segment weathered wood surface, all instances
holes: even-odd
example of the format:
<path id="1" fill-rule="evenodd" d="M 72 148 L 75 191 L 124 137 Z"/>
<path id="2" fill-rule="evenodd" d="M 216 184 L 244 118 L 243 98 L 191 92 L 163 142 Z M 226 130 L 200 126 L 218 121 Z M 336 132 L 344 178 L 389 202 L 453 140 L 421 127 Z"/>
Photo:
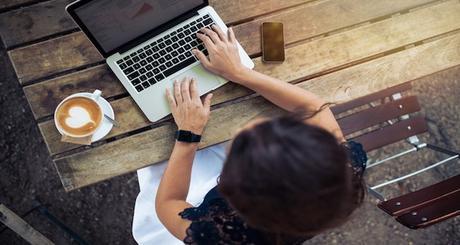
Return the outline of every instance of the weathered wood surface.
<path id="1" fill-rule="evenodd" d="M 304 82 L 297 84 L 303 88 L 313 92 L 329 101 L 346 101 L 418 78 L 460 64 L 460 31 L 451 35 L 386 56 Z M 171 151 L 173 140 L 172 133 L 174 128 L 171 122 L 160 127 L 132 136 L 121 139 L 98 147 L 56 160 L 55 163 L 66 191 L 78 188 L 126 173 L 166 159 Z M 250 120 L 258 116 L 275 115 L 281 113 L 278 109 L 262 98 L 257 97 L 214 110 L 206 130 L 200 148 L 204 147 L 230 139 L 235 131 Z"/>
<path id="2" fill-rule="evenodd" d="M 456 1 L 451 1 L 446 3 L 426 8 L 362 27 L 327 37 L 315 40 L 287 49 L 286 53 L 288 58 L 283 64 L 273 65 L 263 64 L 259 58 L 254 59 L 258 71 L 278 78 L 285 81 L 293 82 L 302 80 L 324 71 L 333 69 L 391 50 L 460 28 L 460 16 L 455 17 L 460 9 L 460 3 Z M 129 98 L 124 98 L 112 103 L 115 110 L 123 112 L 116 116 L 122 126 L 114 129 L 106 138 L 116 136 L 137 129 L 148 126 L 150 124 L 141 113 L 135 113 L 132 109 L 128 114 L 124 108 L 131 107 L 133 101 Z M 64 144 L 59 140 L 60 136 L 51 119 L 39 125 L 49 150 L 54 155 L 78 147 L 77 145 Z M 250 94 L 251 91 L 235 84 L 230 84 L 215 92 L 213 104 L 219 103 Z M 398 23 L 405 23 L 401 28 Z M 329 47 L 336 47 L 332 51 Z"/>
<path id="3" fill-rule="evenodd" d="M 14 7 L 22 4 L 26 4 L 38 1 L 36 0 L 3 0 L 1 1 L 0 2 L 0 10 L 7 8 Z"/>
<path id="4" fill-rule="evenodd" d="M 294 42 L 339 28 L 377 18 L 387 15 L 393 11 L 402 11 L 409 7 L 414 7 L 426 2 L 426 0 L 394 1 L 388 1 L 370 0 L 365 2 L 371 2 L 380 7 L 387 10 L 376 10 L 372 4 L 355 4 L 363 1 L 350 1 L 350 10 L 346 11 L 338 11 L 332 7 L 325 7 L 317 8 L 315 4 L 302 5 L 294 9 L 298 11 L 295 14 L 303 13 L 312 14 L 322 10 L 322 18 L 313 19 L 307 18 L 295 18 L 289 9 L 278 14 L 276 13 L 263 18 L 263 21 L 273 21 L 282 20 L 288 28 L 286 31 L 288 40 L 288 44 Z M 27 47 L 26 49 L 14 50 L 10 52 L 13 64 L 15 64 L 17 74 L 21 82 L 25 82 L 43 77 L 67 70 L 101 61 L 102 57 L 94 56 L 95 49 L 84 36 L 80 31 L 71 37 L 65 36 L 39 44 Z M 260 51 L 260 39 L 256 37 L 247 39 L 243 37 L 249 33 L 260 33 L 260 27 L 259 29 L 260 20 L 257 19 L 245 24 L 235 26 L 235 31 L 240 39 L 244 39 L 242 43 L 243 47 L 248 50 L 249 55 L 253 55 Z M 244 13 L 249 15 L 247 11 L 244 11 L 237 16 L 241 19 L 245 18 Z M 61 63 L 62 56 L 69 57 L 69 62 Z M 49 52 L 47 56 L 41 56 L 36 54 L 44 51 Z M 52 44 L 51 43 L 66 43 L 66 47 Z M 26 66 L 29 66 L 37 69 L 20 69 Z M 219 13 L 226 13 L 229 9 L 225 8 Z M 342 16 L 342 18 L 329 18 L 336 15 Z M 350 21 L 343 21 L 343 19 L 350 17 Z M 337 1 L 329 0 L 327 2 L 335 3 Z M 50 49 L 54 46 L 59 47 L 55 49 Z M 350 14 L 337 14 L 342 12 Z M 46 67 L 40 65 L 46 63 Z M 80 55 L 74 56 L 75 52 Z"/>
<path id="5" fill-rule="evenodd" d="M 54 0 L 33 5 L 27 7 L 4 13 L 0 15 L 0 33 L 5 47 L 9 48 L 13 46 L 39 39 L 64 30 L 69 30 L 77 28 L 73 21 L 68 16 L 64 10 L 66 5 L 75 0 Z"/>
<path id="6" fill-rule="evenodd" d="M 32 227 L 25 221 L 19 216 L 2 204 L 0 204 L 0 222 L 7 226 L 10 229 L 20 236 L 25 240 L 31 244 L 36 245 L 50 245 L 55 244 Z"/>

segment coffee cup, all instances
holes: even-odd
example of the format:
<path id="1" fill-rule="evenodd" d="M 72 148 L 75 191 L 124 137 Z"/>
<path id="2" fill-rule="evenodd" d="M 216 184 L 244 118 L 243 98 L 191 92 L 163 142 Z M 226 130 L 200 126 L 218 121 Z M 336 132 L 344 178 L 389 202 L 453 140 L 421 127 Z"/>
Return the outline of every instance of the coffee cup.
<path id="1" fill-rule="evenodd" d="M 63 136 L 67 136 L 75 138 L 83 138 L 91 136 L 101 127 L 104 114 L 102 108 L 98 101 L 101 96 L 101 90 L 96 90 L 91 94 L 86 94 L 80 93 L 72 95 L 64 99 L 56 108 L 54 116 L 55 125 L 58 130 Z"/>

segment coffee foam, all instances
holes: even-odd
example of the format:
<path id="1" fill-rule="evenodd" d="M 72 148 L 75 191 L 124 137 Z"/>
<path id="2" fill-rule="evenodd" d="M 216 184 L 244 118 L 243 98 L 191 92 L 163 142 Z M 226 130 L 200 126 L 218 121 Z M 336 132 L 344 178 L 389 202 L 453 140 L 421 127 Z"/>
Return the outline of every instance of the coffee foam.
<path id="1" fill-rule="evenodd" d="M 97 128 L 100 124 L 102 120 L 102 113 L 100 108 L 98 104 L 94 101 L 88 98 L 82 97 L 76 97 L 70 99 L 66 101 L 59 107 L 57 111 L 56 118 L 57 122 L 64 133 L 70 136 L 79 137 L 89 135 L 93 133 Z"/>

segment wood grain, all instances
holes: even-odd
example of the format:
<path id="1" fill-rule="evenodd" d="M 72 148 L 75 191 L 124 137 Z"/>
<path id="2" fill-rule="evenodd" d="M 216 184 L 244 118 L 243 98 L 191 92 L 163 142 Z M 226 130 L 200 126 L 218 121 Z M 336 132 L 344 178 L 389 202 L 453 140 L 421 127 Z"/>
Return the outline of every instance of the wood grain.
<path id="1" fill-rule="evenodd" d="M 263 22 L 268 22 L 273 21 L 278 22 L 282 22 L 284 27 L 284 37 L 286 43 L 293 43 L 308 38 L 323 34 L 331 31 L 374 19 L 423 4 L 433 0 L 411 0 L 407 1 L 393 0 L 388 0 L 384 1 L 378 0 L 369 0 L 365 1 L 359 0 L 342 1 L 317 1 L 313 3 L 299 6 L 288 10 L 263 17 L 243 24 L 237 28 L 235 30 L 240 42 L 245 48 L 248 53 L 261 53 L 261 47 L 260 42 L 253 42 L 253 40 L 261 40 L 261 33 L 260 28 Z"/>
<path id="2" fill-rule="evenodd" d="M 460 17 L 455 18 L 456 11 L 460 11 L 460 1 L 450 1 L 449 3 L 438 5 L 428 9 L 423 9 L 393 18 L 348 31 L 295 46 L 286 50 L 287 58 L 283 64 L 272 65 L 262 63 L 260 58 L 253 59 L 256 64 L 255 70 L 272 76 L 285 81 L 299 81 L 324 71 L 334 69 L 386 51 L 398 48 L 408 44 L 420 41 L 439 34 L 460 28 Z M 49 150 L 52 155 L 78 147 L 77 145 L 63 144 L 59 140 L 59 134 L 53 125 L 52 120 L 39 125 Z M 234 84 L 228 84 L 217 90 L 214 94 L 214 104 L 233 99 L 252 93 L 250 90 Z M 131 115 L 125 114 L 116 117 L 123 123 L 128 123 L 133 128 L 123 127 L 113 130 L 109 137 L 111 137 L 129 132 L 122 129 L 134 130 L 150 125 L 140 113 Z M 121 102 L 117 105 L 125 107 L 125 102 Z M 124 120 L 123 116 L 129 117 Z M 332 51 L 330 47 L 335 47 Z"/>
<path id="3" fill-rule="evenodd" d="M 16 49 L 8 52 L 20 83 L 22 83 L 30 81 L 82 66 L 93 63 L 102 61 L 102 57 L 94 46 L 89 42 L 85 36 L 80 33 L 74 33 L 54 39 L 51 41 L 46 41 L 22 48 Z"/>
<path id="4" fill-rule="evenodd" d="M 31 226 L 19 216 L 2 204 L 0 204 L 0 222 L 2 223 L 12 230 L 21 237 L 28 242 L 33 245 L 50 245 L 55 244 Z"/>
<path id="5" fill-rule="evenodd" d="M 460 64 L 460 32 L 453 35 L 383 57 L 298 84 L 298 86 L 313 92 L 329 101 L 347 101 L 433 73 Z M 170 123 L 163 126 L 73 155 L 56 160 L 55 163 L 66 191 L 68 191 L 88 185 L 150 165 L 168 158 L 171 150 L 173 140 L 172 135 L 174 128 Z M 280 113 L 278 109 L 260 97 L 256 97 L 242 102 L 214 110 L 204 136 L 204 140 L 200 147 L 204 147 L 230 139 L 232 135 L 239 127 L 257 116 L 266 115 L 276 115 Z"/>
<path id="6" fill-rule="evenodd" d="M 345 11 L 331 7 L 327 8 L 316 8 L 316 5 L 301 5 L 295 14 L 300 14 L 305 12 L 313 14 L 322 9 L 322 18 L 315 19 L 305 18 L 296 18 L 290 10 L 284 11 L 279 14 L 274 14 L 266 17 L 262 21 L 270 21 L 283 20 L 284 24 L 289 28 L 285 33 L 289 33 L 288 40 L 297 41 L 329 31 L 335 28 L 340 28 L 361 22 L 367 19 L 372 19 L 380 17 L 389 13 L 392 11 L 403 10 L 410 6 L 415 6 L 427 0 L 393 1 L 389 1 L 394 4 L 384 4 L 388 1 L 369 0 L 382 8 L 387 8 L 391 9 L 387 11 L 381 10 L 377 10 L 370 4 L 356 4 L 352 5 L 353 11 L 347 15 L 338 13 L 347 12 L 350 10 Z M 50 43 L 61 42 L 65 42 L 67 45 L 66 49 L 48 49 L 49 55 L 45 57 L 28 55 L 38 52 L 34 49 L 46 49 L 44 46 L 31 46 L 26 49 L 10 51 L 16 56 L 12 56 L 12 62 L 18 69 L 16 69 L 20 82 L 25 82 L 52 74 L 52 71 L 40 69 L 35 69 L 24 75 L 25 70 L 20 68 L 24 66 L 36 66 L 36 64 L 48 63 L 49 70 L 54 68 L 54 73 L 65 71 L 79 66 L 94 63 L 100 61 L 100 57 L 93 56 L 93 58 L 81 56 L 73 57 L 73 53 L 81 53 L 80 46 L 91 47 L 91 52 L 97 52 L 80 31 L 77 38 L 69 38 L 65 36 L 58 39 L 46 41 Z M 240 35 L 236 36 L 242 40 L 246 34 L 259 32 L 260 20 L 253 20 L 254 24 L 247 24 L 235 26 L 235 31 Z M 256 54 L 260 49 L 260 39 L 251 37 L 243 40 L 243 47 L 248 50 L 250 55 Z M 62 64 L 59 59 L 63 56 L 72 57 L 71 63 Z M 223 8 L 219 13 L 226 13 L 226 11 L 231 11 L 232 8 Z M 338 19 L 328 17 L 336 15 L 343 16 Z M 352 19 L 349 21 L 343 21 L 346 17 Z M 327 0 L 333 4 L 337 1 Z M 351 1 L 362 3 L 368 1 Z M 56 45 L 49 44 L 50 48 Z M 241 19 L 244 15 L 238 15 Z M 316 28 L 304 28 L 312 26 Z M 83 39 L 85 44 L 80 43 Z M 250 13 L 246 11 L 242 13 Z M 358 16 L 351 18 L 354 15 Z"/>
<path id="7" fill-rule="evenodd" d="M 68 16 L 64 9 L 67 4 L 74 0 L 54 0 L 52 1 L 44 2 L 4 13 L 0 15 L 0 34 L 6 48 L 39 39 L 64 30 L 69 30 L 77 28 L 73 21 Z"/>

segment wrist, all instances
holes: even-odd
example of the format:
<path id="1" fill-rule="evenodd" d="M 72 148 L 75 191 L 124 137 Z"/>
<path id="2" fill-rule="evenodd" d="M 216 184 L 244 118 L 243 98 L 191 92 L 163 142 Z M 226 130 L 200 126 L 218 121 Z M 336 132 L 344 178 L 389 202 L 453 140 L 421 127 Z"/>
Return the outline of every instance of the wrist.
<path id="1" fill-rule="evenodd" d="M 253 71 L 253 70 L 250 69 L 244 66 L 241 66 L 241 68 L 237 69 L 231 77 L 231 81 L 239 84 L 244 85 L 244 84 L 250 76 Z"/>

